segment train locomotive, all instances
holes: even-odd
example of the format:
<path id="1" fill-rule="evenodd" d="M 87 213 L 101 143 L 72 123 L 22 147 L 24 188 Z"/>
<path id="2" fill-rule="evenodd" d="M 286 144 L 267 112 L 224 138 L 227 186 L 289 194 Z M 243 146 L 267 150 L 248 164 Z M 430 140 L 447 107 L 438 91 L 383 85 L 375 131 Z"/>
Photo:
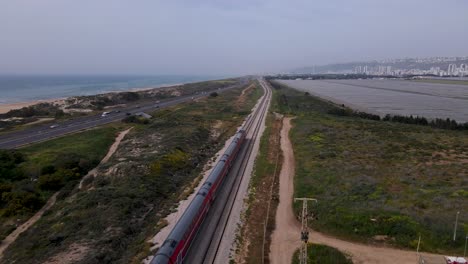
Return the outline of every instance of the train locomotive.
<path id="1" fill-rule="evenodd" d="M 239 151 L 245 140 L 246 135 L 246 131 L 241 128 L 235 135 L 231 143 L 219 161 L 215 166 L 206 180 L 184 213 L 157 252 L 150 264 L 176 264 L 183 263 L 184 258 L 195 236 L 218 192 L 218 188 L 228 173 L 233 162 L 236 158 Z"/>

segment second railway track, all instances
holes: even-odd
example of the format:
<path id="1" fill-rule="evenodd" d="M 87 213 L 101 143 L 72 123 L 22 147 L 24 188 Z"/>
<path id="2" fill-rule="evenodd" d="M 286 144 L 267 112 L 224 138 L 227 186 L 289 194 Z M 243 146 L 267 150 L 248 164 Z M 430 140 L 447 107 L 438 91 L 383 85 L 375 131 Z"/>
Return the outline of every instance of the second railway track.
<path id="1" fill-rule="evenodd" d="M 222 200 L 220 195 L 208 213 L 209 215 L 200 228 L 197 238 L 193 242 L 186 259 L 185 263 L 228 263 L 228 254 L 224 254 L 231 249 L 222 247 L 223 238 L 226 239 L 226 232 L 228 228 L 234 228 L 229 225 L 229 220 L 233 214 L 235 202 L 240 199 L 242 201 L 244 197 L 238 197 L 242 182 L 248 173 L 246 172 L 250 161 L 251 162 L 254 146 L 259 137 L 259 133 L 265 118 L 271 98 L 271 88 L 262 80 L 258 80 L 264 90 L 264 95 L 258 105 L 248 119 L 243 127 L 247 133 L 246 141 L 236 162 L 236 166 L 234 166 L 230 173 L 230 177 L 223 182 L 222 190 L 226 197 Z"/>

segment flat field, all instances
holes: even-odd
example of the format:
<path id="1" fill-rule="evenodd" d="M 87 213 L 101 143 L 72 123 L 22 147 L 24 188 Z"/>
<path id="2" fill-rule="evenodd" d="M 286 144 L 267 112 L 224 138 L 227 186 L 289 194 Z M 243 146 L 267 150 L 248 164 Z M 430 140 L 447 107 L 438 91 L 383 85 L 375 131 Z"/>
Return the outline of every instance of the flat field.
<path id="1" fill-rule="evenodd" d="M 434 79 L 423 79 L 419 80 L 414 80 L 412 81 L 419 82 L 432 83 L 443 84 L 447 84 L 464 85 L 468 85 L 468 80 L 452 80 Z"/>
<path id="2" fill-rule="evenodd" d="M 313 94 L 350 107 L 370 112 L 384 116 L 385 114 L 400 115 L 406 116 L 411 115 L 423 117 L 430 119 L 440 118 L 444 119 L 449 118 L 455 120 L 460 123 L 468 122 L 468 85 L 460 85 L 394 80 L 294 80 L 280 81 L 283 83 L 299 90 Z"/>
<path id="3" fill-rule="evenodd" d="M 422 239 L 421 250 L 446 253 L 451 252 L 462 253 L 465 237 L 468 231 L 468 154 L 468 133 L 464 131 L 451 131 L 421 126 L 362 119 L 358 117 L 345 117 L 328 114 L 336 106 L 322 100 L 273 82 L 277 93 L 274 111 L 297 116 L 293 121 L 293 128 L 290 136 L 294 147 L 296 162 L 295 197 L 313 197 L 319 200 L 318 206 L 311 208 L 318 219 L 310 223 L 318 231 L 329 233 L 342 238 L 372 243 L 384 243 L 407 248 L 415 248 L 420 234 Z M 456 211 L 460 211 L 456 242 L 452 240 Z M 300 205 L 295 205 L 298 214 Z"/>

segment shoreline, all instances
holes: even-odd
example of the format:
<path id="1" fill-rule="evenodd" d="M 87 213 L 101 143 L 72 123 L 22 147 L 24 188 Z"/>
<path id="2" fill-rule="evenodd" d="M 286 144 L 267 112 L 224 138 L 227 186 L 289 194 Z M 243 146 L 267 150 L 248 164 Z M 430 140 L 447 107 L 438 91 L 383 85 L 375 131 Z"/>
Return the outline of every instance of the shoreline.
<path id="1" fill-rule="evenodd" d="M 87 96 L 100 95 L 112 93 L 133 92 L 142 92 L 149 91 L 154 89 L 167 88 L 183 85 L 190 83 L 190 82 L 186 83 L 162 84 L 161 85 L 148 87 L 135 87 L 124 90 L 108 91 L 103 93 L 99 93 L 86 95 L 77 95 L 66 97 L 53 98 L 47 99 L 42 99 L 27 101 L 7 103 L 0 103 L 0 114 L 4 114 L 12 110 L 15 110 L 34 105 L 41 103 L 53 103 L 73 97 L 82 96 Z"/>
<path id="2" fill-rule="evenodd" d="M 63 98 L 55 98 L 53 99 L 45 99 L 30 101 L 20 102 L 1 104 L 0 102 L 0 114 L 3 114 L 8 112 L 12 110 L 15 110 L 34 105 L 41 103 L 51 103 L 65 99 Z"/>

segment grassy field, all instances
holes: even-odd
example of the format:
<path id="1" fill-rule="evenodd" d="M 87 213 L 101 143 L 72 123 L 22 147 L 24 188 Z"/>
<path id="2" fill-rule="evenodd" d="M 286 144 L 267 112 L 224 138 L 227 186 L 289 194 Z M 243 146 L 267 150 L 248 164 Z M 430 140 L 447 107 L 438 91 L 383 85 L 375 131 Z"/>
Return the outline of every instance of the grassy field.
<path id="1" fill-rule="evenodd" d="M 352 260 L 338 250 L 334 248 L 323 245 L 317 244 L 308 244 L 307 252 L 309 264 L 353 264 Z M 299 264 L 299 250 L 294 253 L 292 264 Z"/>
<path id="2" fill-rule="evenodd" d="M 411 81 L 420 82 L 430 83 L 445 84 L 453 84 L 464 85 L 468 85 L 468 81 L 466 80 L 452 80 L 446 79 L 448 80 L 438 79 L 422 79 L 420 80 L 413 80 Z"/>
<path id="3" fill-rule="evenodd" d="M 95 167 L 106 153 L 109 147 L 114 141 L 117 132 L 123 129 L 123 126 L 109 125 L 104 127 L 90 130 L 39 143 L 22 148 L 20 151 L 28 157 L 27 161 L 21 165 L 25 170 L 28 175 L 34 176 L 38 176 L 42 167 L 46 164 L 54 164 L 62 162 L 61 160 L 70 155 L 74 155 L 81 158 L 86 158 L 90 163 L 90 167 Z"/>
<path id="4" fill-rule="evenodd" d="M 461 131 L 450 131 L 421 126 L 362 119 L 358 117 L 345 117 L 329 114 L 335 106 L 319 99 L 276 84 L 274 110 L 286 114 L 295 115 L 291 137 L 294 148 L 296 160 L 295 197 L 316 197 L 320 202 L 313 208 L 319 219 L 310 223 L 317 230 L 348 239 L 374 243 L 385 243 L 408 248 L 415 248 L 418 236 L 422 236 L 422 250 L 437 252 L 463 252 L 464 238 L 468 230 L 468 213 L 465 208 L 468 203 L 468 133 Z M 457 241 L 452 240 L 456 211 L 460 211 Z M 299 212 L 298 204 L 295 209 Z"/>
<path id="5" fill-rule="evenodd" d="M 67 196 L 59 201 L 39 222 L 26 232 L 5 252 L 3 263 L 24 263 L 71 258 L 76 263 L 140 263 L 143 258 L 150 254 L 148 239 L 155 235 L 161 226 L 161 221 L 188 192 L 193 181 L 201 172 L 205 163 L 221 148 L 227 138 L 234 133 L 261 94 L 261 89 L 252 89 L 242 101 L 239 97 L 241 88 L 224 92 L 216 97 L 210 97 L 179 105 L 152 113 L 153 119 L 146 124 L 139 124 L 127 135 L 109 162 L 97 168 L 97 176 L 86 181 L 82 189 L 72 188 Z M 73 255 L 77 250 L 82 253 Z"/>
<path id="6" fill-rule="evenodd" d="M 104 127 L 66 136 L 26 147 L 16 151 L 2 151 L 6 156 L 10 154 L 22 156 L 21 161 L 14 165 L 13 170 L 4 172 L 0 179 L 1 192 L 0 213 L 0 233 L 2 239 L 36 212 L 47 200 L 53 193 L 65 185 L 75 185 L 81 175 L 85 174 L 88 170 L 97 165 L 107 152 L 120 126 L 110 125 Z M 0 159 L 3 165 L 7 159 Z"/>

